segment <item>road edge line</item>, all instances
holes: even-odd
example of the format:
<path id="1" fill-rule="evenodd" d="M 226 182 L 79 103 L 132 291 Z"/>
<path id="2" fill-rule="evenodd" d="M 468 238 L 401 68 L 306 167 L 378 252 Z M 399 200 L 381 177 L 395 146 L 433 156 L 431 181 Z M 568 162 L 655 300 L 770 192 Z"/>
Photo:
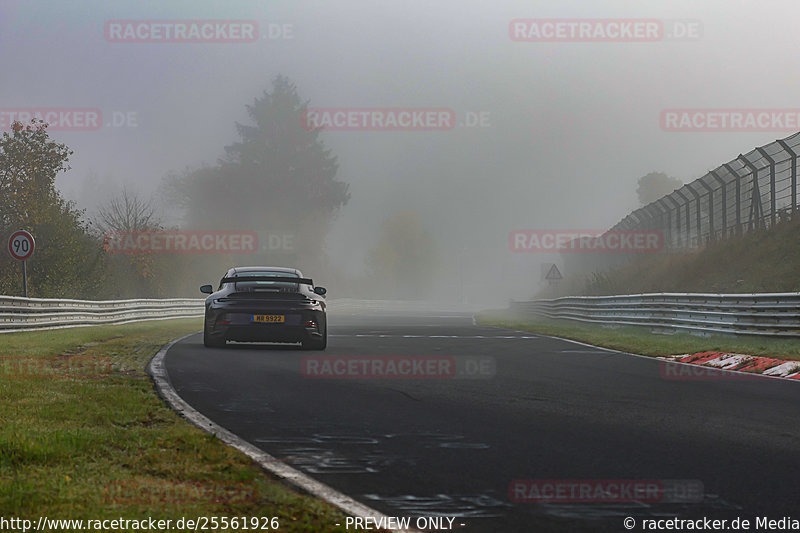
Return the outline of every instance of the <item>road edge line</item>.
<path id="1" fill-rule="evenodd" d="M 673 361 L 668 360 L 663 356 L 653 356 L 623 351 L 590 344 L 585 342 L 558 336 L 545 334 L 536 332 L 529 332 L 501 326 L 495 326 L 483 325 L 478 322 L 477 326 L 499 329 L 503 329 L 513 331 L 519 333 L 526 333 L 559 340 L 616 354 L 623 355 L 652 360 L 658 362 L 678 365 L 682 365 L 695 368 L 714 368 L 687 362 Z M 731 370 L 715 369 L 721 372 L 737 373 L 745 376 L 798 382 L 799 380 L 789 378 L 781 376 L 767 375 L 760 373 L 753 373 L 736 370 Z"/>
<path id="2" fill-rule="evenodd" d="M 389 517 L 322 483 L 291 467 L 226 429 L 220 426 L 196 410 L 178 395 L 168 377 L 164 360 L 169 349 L 179 342 L 201 332 L 195 332 L 173 340 L 162 346 L 149 362 L 145 370 L 154 382 L 158 394 L 171 408 L 194 425 L 248 456 L 264 469 L 295 489 L 318 498 L 336 507 L 350 516 L 371 517 L 378 520 Z M 416 533 L 416 530 L 386 530 L 394 533 Z"/>

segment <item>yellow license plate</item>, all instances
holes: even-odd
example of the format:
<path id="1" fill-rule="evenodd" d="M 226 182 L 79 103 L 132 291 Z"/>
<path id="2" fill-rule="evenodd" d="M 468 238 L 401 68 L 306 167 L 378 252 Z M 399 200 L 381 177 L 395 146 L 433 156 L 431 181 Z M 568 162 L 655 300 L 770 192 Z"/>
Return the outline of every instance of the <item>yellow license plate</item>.
<path id="1" fill-rule="evenodd" d="M 252 322 L 259 323 L 283 323 L 285 320 L 285 315 L 252 315 Z"/>

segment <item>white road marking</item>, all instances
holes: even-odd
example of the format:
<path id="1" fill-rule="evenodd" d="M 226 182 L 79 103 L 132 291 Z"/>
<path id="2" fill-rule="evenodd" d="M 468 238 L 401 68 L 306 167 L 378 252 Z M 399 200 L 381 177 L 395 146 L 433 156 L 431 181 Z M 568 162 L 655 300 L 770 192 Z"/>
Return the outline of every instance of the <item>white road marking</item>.
<path id="1" fill-rule="evenodd" d="M 658 362 L 659 360 L 663 361 L 666 358 L 639 354 L 606 348 L 562 337 L 543 334 L 539 337 L 557 339 L 574 344 L 591 348 L 598 350 L 645 359 Z M 743 372 L 736 370 L 728 370 L 728 372 L 736 372 L 755 377 L 760 377 L 766 379 L 772 379 L 785 380 L 789 377 L 793 376 L 794 374 L 785 377 L 777 375 L 769 375 L 765 373 L 756 374 Z M 692 363 L 686 363 L 675 360 L 672 364 L 688 366 L 696 368 L 699 366 Z M 498 329 L 503 329 L 522 332 L 521 331 L 497 326 L 486 326 Z M 800 382 L 800 380 L 789 379 L 792 381 L 796 381 Z"/>
<path id="2" fill-rule="evenodd" d="M 433 339 L 439 338 L 458 339 L 540 339 L 540 336 L 495 336 L 473 335 L 406 335 L 384 334 L 329 334 L 328 337 L 347 337 L 370 338 L 410 338 Z"/>
<path id="3" fill-rule="evenodd" d="M 180 397 L 169 381 L 164 360 L 169 349 L 178 342 L 197 333 L 193 333 L 174 340 L 162 347 L 147 366 L 147 371 L 154 381 L 158 392 L 170 407 L 199 428 L 213 435 L 226 444 L 246 454 L 264 469 L 295 487 L 335 506 L 351 516 L 380 518 L 387 519 L 386 515 L 365 505 L 293 468 L 260 449 L 254 445 L 215 423 L 196 410 Z M 400 533 L 417 532 L 413 530 L 392 530 Z"/>

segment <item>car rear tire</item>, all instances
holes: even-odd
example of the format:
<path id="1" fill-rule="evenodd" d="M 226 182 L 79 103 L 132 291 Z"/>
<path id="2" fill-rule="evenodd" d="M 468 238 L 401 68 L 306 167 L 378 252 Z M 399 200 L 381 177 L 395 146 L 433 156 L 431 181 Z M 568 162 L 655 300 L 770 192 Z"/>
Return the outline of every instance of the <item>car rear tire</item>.
<path id="1" fill-rule="evenodd" d="M 207 329 L 204 328 L 203 342 L 205 347 L 210 348 L 222 348 L 226 346 L 226 341 L 224 337 L 216 337 L 210 334 Z"/>
<path id="2" fill-rule="evenodd" d="M 327 343 L 327 328 L 323 332 L 321 337 L 312 337 L 308 338 L 302 342 L 302 350 L 325 350 Z"/>

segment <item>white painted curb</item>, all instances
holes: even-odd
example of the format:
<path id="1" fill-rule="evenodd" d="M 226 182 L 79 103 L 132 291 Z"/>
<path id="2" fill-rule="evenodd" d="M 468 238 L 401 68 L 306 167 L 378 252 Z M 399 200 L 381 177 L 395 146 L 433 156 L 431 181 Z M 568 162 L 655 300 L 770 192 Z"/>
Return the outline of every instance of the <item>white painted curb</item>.
<path id="1" fill-rule="evenodd" d="M 226 444 L 244 453 L 269 472 L 295 488 L 330 503 L 350 516 L 369 517 L 377 520 L 389 518 L 387 516 L 318 481 L 291 467 L 215 423 L 197 411 L 178 395 L 169 380 L 164 360 L 169 349 L 175 344 L 197 333 L 193 333 L 174 340 L 163 346 L 151 360 L 147 367 L 147 371 L 154 381 L 157 391 L 170 407 L 199 428 L 213 435 Z M 390 530 L 394 533 L 416 533 L 416 530 Z"/>

